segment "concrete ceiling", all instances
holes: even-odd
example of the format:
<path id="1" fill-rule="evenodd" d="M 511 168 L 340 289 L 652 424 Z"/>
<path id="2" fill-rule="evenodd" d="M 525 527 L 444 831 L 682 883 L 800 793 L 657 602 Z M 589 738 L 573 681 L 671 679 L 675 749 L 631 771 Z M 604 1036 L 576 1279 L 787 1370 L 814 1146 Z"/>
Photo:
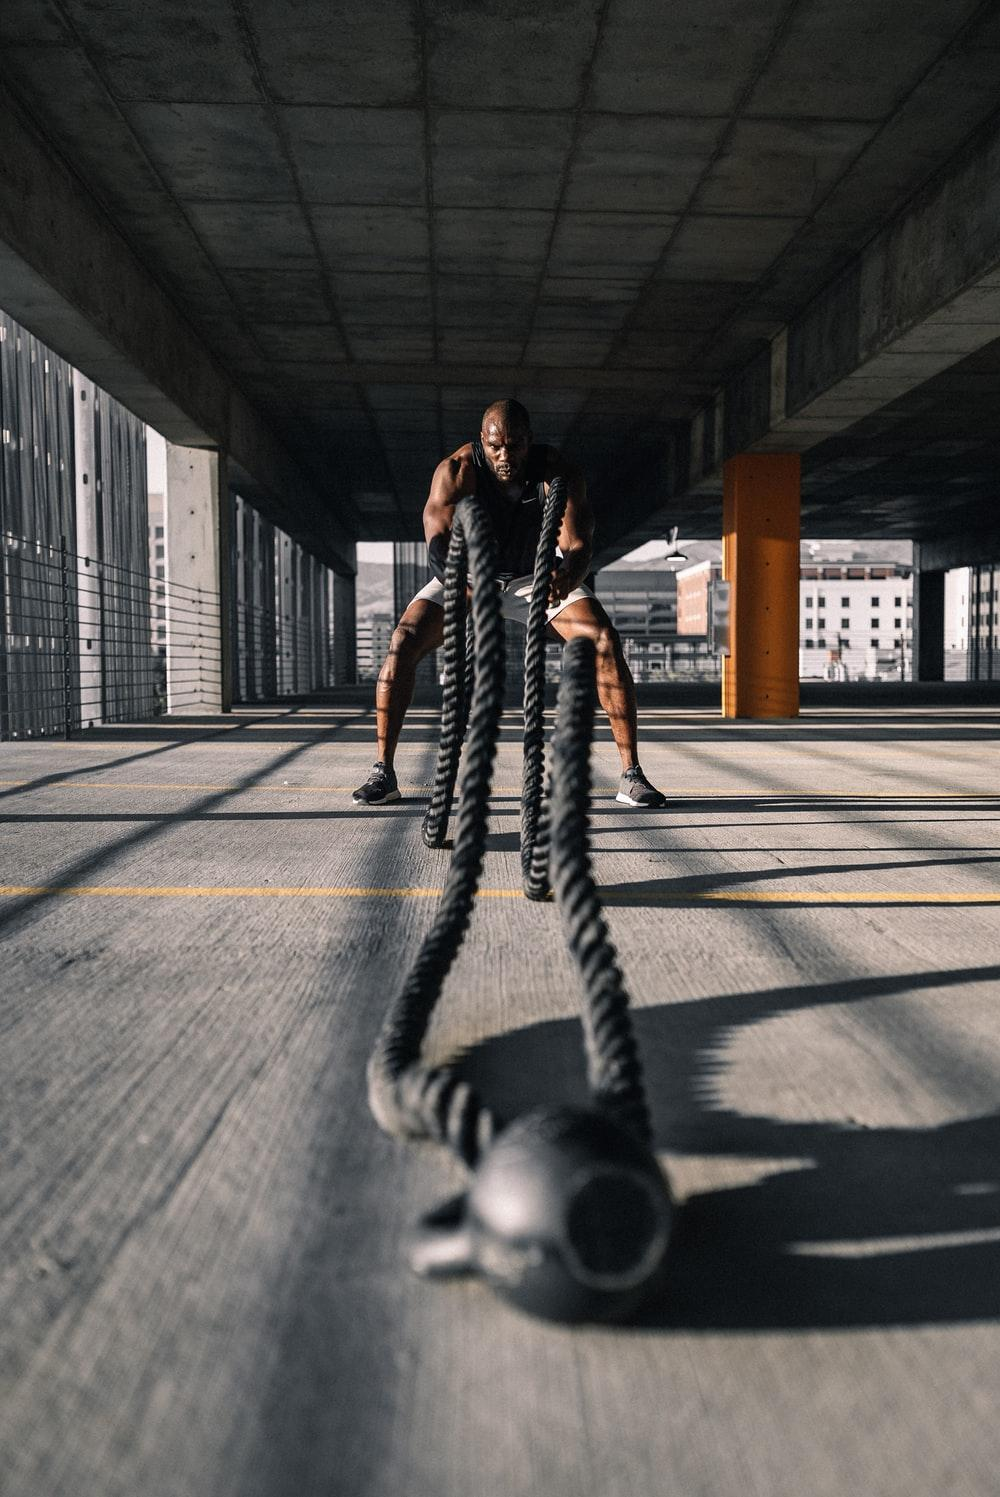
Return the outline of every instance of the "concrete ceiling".
<path id="1" fill-rule="evenodd" d="M 0 11 L 3 74 L 22 104 L 245 394 L 265 412 L 286 443 L 328 474 L 335 501 L 365 539 L 413 538 L 435 461 L 475 433 L 484 403 L 509 392 L 530 406 L 537 437 L 565 445 L 586 462 L 609 539 L 642 538 L 641 516 L 664 506 L 663 452 L 684 449 L 689 420 L 731 373 L 750 363 L 1000 106 L 1000 19 L 997 4 L 970 0 L 584 0 L 367 0 L 363 6 L 308 0 L 5 0 Z M 920 405 L 813 447 L 808 462 L 812 533 L 915 534 L 940 478 L 963 504 L 995 473 L 997 453 L 980 396 L 995 383 L 996 360 L 985 354 L 973 398 Z M 676 515 L 685 530 L 711 534 L 718 510 L 678 484 Z"/>

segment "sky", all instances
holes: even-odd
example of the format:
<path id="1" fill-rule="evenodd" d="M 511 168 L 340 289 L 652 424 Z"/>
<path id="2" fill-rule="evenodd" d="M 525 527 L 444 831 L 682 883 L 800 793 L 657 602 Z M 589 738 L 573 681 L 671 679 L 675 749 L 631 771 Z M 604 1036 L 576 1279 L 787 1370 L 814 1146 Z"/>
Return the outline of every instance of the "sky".
<path id="1" fill-rule="evenodd" d="M 147 425 L 146 430 L 147 469 L 148 491 L 163 494 L 166 487 L 166 440 L 157 432 Z"/>

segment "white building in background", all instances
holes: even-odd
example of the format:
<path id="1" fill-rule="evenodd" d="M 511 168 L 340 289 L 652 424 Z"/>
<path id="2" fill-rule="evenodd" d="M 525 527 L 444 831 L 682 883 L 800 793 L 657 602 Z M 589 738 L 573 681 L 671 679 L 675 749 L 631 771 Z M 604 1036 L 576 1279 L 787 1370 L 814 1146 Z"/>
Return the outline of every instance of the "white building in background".
<path id="1" fill-rule="evenodd" d="M 961 658 L 961 668 L 966 669 L 966 657 L 969 652 L 969 632 L 970 600 L 972 596 L 972 567 L 960 566 L 945 574 L 945 680 L 948 680 L 948 657 L 952 656 L 956 660 Z"/>
<path id="2" fill-rule="evenodd" d="M 850 559 L 803 561 L 800 572 L 799 673 L 802 679 L 852 680 L 863 679 L 909 679 L 912 674 L 912 568 L 901 562 L 867 560 L 861 545 Z"/>
<path id="3" fill-rule="evenodd" d="M 912 548 L 908 543 L 885 542 L 822 541 L 802 543 L 800 558 L 799 616 L 799 678 L 839 680 L 912 678 L 913 619 Z M 678 629 L 682 635 L 707 633 L 712 585 L 721 575 L 721 543 L 713 554 L 677 571 Z"/>
<path id="4" fill-rule="evenodd" d="M 387 654 L 395 624 L 394 616 L 387 612 L 372 612 L 358 616 L 356 628 L 356 650 L 357 676 L 359 680 L 375 680 Z"/>
<path id="5" fill-rule="evenodd" d="M 148 492 L 149 564 L 150 577 L 153 581 L 152 624 L 152 638 L 155 654 L 165 657 L 166 650 L 165 545 L 165 514 L 163 493 L 152 490 Z"/>

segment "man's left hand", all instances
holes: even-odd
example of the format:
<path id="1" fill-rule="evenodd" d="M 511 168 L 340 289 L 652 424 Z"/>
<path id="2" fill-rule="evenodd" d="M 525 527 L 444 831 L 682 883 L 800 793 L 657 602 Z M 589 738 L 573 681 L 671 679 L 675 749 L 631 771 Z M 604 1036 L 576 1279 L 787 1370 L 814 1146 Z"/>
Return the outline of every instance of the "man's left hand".
<path id="1" fill-rule="evenodd" d="M 550 606 L 562 601 L 573 588 L 573 582 L 567 571 L 562 566 L 553 570 L 550 581 L 549 596 L 549 602 Z"/>

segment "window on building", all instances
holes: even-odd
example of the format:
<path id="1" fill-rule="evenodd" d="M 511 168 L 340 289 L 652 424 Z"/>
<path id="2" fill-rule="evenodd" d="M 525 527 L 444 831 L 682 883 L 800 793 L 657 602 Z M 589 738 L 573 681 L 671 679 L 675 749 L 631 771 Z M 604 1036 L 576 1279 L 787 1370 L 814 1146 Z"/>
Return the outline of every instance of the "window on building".
<path id="1" fill-rule="evenodd" d="M 163 565 L 156 565 L 155 574 L 158 579 L 163 579 L 165 575 L 165 570 Z"/>
<path id="2" fill-rule="evenodd" d="M 825 617 L 821 616 L 817 618 L 817 628 L 825 628 Z"/>
<path id="3" fill-rule="evenodd" d="M 871 606 L 878 607 L 880 602 L 880 598 L 878 594 L 871 597 Z"/>
<path id="4" fill-rule="evenodd" d="M 164 547 L 161 543 L 155 546 L 155 554 L 156 560 L 160 560 L 164 558 Z"/>
<path id="5" fill-rule="evenodd" d="M 804 643 L 806 649 L 813 649 L 813 639 L 810 637 L 806 637 Z"/>
<path id="6" fill-rule="evenodd" d="M 164 538 L 164 527 L 161 525 L 156 525 L 154 533 L 156 541 Z"/>
<path id="7" fill-rule="evenodd" d="M 817 648 L 825 648 L 826 644 L 825 637 L 819 636 L 817 639 Z"/>
<path id="8" fill-rule="evenodd" d="M 902 597 L 897 595 L 894 599 L 894 607 L 898 608 L 902 607 Z"/>
<path id="9" fill-rule="evenodd" d="M 871 625 L 872 630 L 876 630 L 880 627 L 878 615 L 871 618 Z"/>
<path id="10" fill-rule="evenodd" d="M 850 625 L 849 617 L 842 617 L 840 627 L 843 629 L 849 629 Z"/>
<path id="11" fill-rule="evenodd" d="M 849 596 L 842 596 L 841 601 L 841 608 L 848 608 L 850 605 L 850 600 Z"/>
<path id="12" fill-rule="evenodd" d="M 823 593 L 817 595 L 817 603 L 819 607 L 825 606 L 826 601 L 825 596 Z"/>
<path id="13" fill-rule="evenodd" d="M 805 608 L 807 611 L 811 611 L 813 607 L 813 601 L 810 597 L 805 600 Z"/>
<path id="14" fill-rule="evenodd" d="M 871 646 L 873 649 L 877 649 L 879 645 L 879 641 L 878 637 L 872 637 L 870 641 Z"/>
<path id="15" fill-rule="evenodd" d="M 901 617 L 895 617 L 893 623 L 894 629 L 900 629 L 902 626 L 902 622 Z"/>

